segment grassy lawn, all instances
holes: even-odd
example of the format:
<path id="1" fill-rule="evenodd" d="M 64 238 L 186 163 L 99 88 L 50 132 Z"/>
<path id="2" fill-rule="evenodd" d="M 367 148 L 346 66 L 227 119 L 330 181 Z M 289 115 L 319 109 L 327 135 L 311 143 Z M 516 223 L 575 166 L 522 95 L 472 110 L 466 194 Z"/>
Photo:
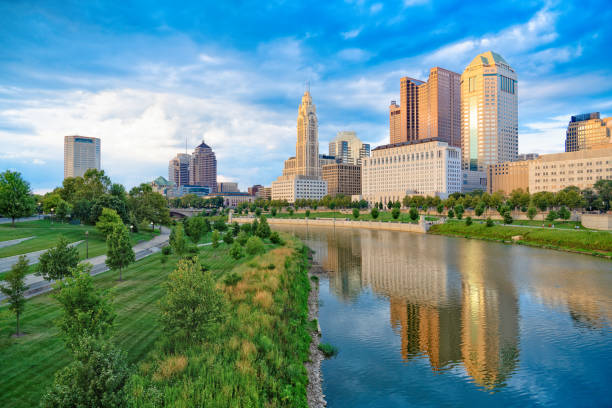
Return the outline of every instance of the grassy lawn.
<path id="1" fill-rule="evenodd" d="M 35 238 L 25 241 L 16 245 L 0 248 L 0 258 L 22 254 L 35 251 L 47 249 L 55 245 L 59 236 L 62 235 L 67 238 L 69 242 L 74 242 L 85 239 L 85 232 L 89 231 L 89 256 L 92 257 L 106 253 L 106 242 L 104 236 L 97 231 L 95 227 L 87 225 L 79 225 L 63 224 L 55 222 L 52 225 L 49 220 L 38 220 L 36 221 L 16 223 L 16 227 L 12 228 L 9 224 L 0 224 L 0 241 L 3 241 L 34 236 Z M 152 232 L 150 229 L 146 230 L 141 229 L 140 232 L 132 234 L 132 240 L 134 244 L 142 241 L 151 239 L 154 235 L 159 234 L 159 231 Z M 85 243 L 81 243 L 78 247 L 82 259 L 85 259 L 86 247 Z"/>
<path id="2" fill-rule="evenodd" d="M 69 363 L 71 359 L 53 322 L 61 315 L 59 305 L 48 293 L 28 300 L 25 312 L 21 320 L 23 330 L 28 334 L 24 337 L 15 339 L 10 336 L 14 331 L 14 315 L 5 307 L 0 307 L 0 372 L 2 376 L 0 383 L 0 407 L 28 407 L 37 406 L 42 395 L 53 381 L 54 373 Z M 99 288 L 112 288 L 115 298 L 115 307 L 117 314 L 114 340 L 119 347 L 127 352 L 130 363 L 135 363 L 143 359 L 152 348 L 160 334 L 157 302 L 163 294 L 163 284 L 169 272 L 174 269 L 177 258 L 171 255 L 166 265 L 161 263 L 161 254 L 155 254 L 135 263 L 123 272 L 124 282 L 116 282 L 117 274 L 111 271 L 98 275 L 94 279 Z M 243 258 L 237 261 L 228 255 L 228 246 L 222 243 L 216 250 L 209 246 L 199 248 L 202 263 L 207 265 L 216 276 L 221 276 L 242 262 L 249 262 L 252 258 Z"/>
<path id="3" fill-rule="evenodd" d="M 577 251 L 597 255 L 612 256 L 612 234 L 608 232 L 599 232 L 587 230 L 573 231 L 557 229 L 555 224 L 555 229 L 550 229 L 515 227 L 497 225 L 487 228 L 485 224 L 475 223 L 468 227 L 463 221 L 451 221 L 446 223 L 432 226 L 429 232 L 435 234 L 467 237 L 501 241 L 512 241 L 512 237 L 520 235 L 522 238 L 516 243 L 541 247 Z"/>
<path id="4" fill-rule="evenodd" d="M 367 212 L 361 212 L 358 221 L 394 222 L 411 223 L 417 223 L 418 221 L 411 221 L 407 212 L 401 212 L 398 219 L 393 219 L 390 211 L 380 211 L 379 216 L 375 219 L 372 217 L 369 211 Z M 342 213 L 338 211 L 325 211 L 319 212 L 311 211 L 309 219 L 320 218 L 336 218 L 354 220 L 352 213 Z M 306 217 L 304 212 L 295 213 L 292 215 L 286 212 L 282 212 L 273 217 L 271 214 L 263 214 L 267 217 L 272 218 L 284 218 L 303 219 Z"/>

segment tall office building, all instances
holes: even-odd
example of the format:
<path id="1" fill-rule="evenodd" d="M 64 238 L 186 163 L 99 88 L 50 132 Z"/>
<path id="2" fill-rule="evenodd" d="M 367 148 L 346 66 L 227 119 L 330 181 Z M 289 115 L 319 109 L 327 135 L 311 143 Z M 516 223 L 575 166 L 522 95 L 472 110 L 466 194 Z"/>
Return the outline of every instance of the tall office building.
<path id="1" fill-rule="evenodd" d="M 354 131 L 340 131 L 334 139 L 329 144 L 329 155 L 335 157 L 336 162 L 348 164 L 361 165 L 362 159 L 365 157 L 369 157 L 370 153 L 370 145 L 361 142 Z"/>
<path id="2" fill-rule="evenodd" d="M 392 100 L 389 107 L 390 123 L 390 144 L 399 143 L 402 141 L 401 124 L 401 108 L 397 105 L 395 100 Z"/>
<path id="3" fill-rule="evenodd" d="M 565 146 L 565 151 L 568 152 L 590 149 L 595 146 L 604 145 L 612 146 L 612 117 L 600 119 L 600 112 L 589 113 L 572 116 L 567 128 Z"/>
<path id="4" fill-rule="evenodd" d="M 209 187 L 211 193 L 217 192 L 217 162 L 215 154 L 203 140 L 202 143 L 196 147 L 190 159 L 189 174 L 189 185 Z"/>
<path id="5" fill-rule="evenodd" d="M 239 192 L 238 183 L 234 182 L 219 182 L 218 184 L 217 182 L 218 188 L 218 192 L 223 193 L 228 193 Z"/>
<path id="6" fill-rule="evenodd" d="M 461 112 L 462 166 L 464 170 L 475 171 L 486 171 L 487 166 L 506 161 L 516 161 L 518 152 L 518 121 L 517 76 L 515 72 L 499 54 L 489 51 L 476 56 L 461 75 Z"/>
<path id="7" fill-rule="evenodd" d="M 296 170 L 295 174 L 309 176 L 320 177 L 321 173 L 319 162 L 318 129 L 318 122 L 316 112 L 316 106 L 312 103 L 312 99 L 308 90 L 303 95 L 298 111 L 297 127 L 296 162 Z"/>
<path id="8" fill-rule="evenodd" d="M 398 143 L 417 140 L 419 137 L 419 124 L 418 120 L 419 114 L 418 110 L 419 104 L 419 95 L 418 88 L 425 82 L 407 77 L 403 77 L 400 81 L 400 140 L 390 142 L 393 143 Z"/>
<path id="9" fill-rule="evenodd" d="M 101 169 L 101 142 L 99 138 L 74 135 L 75 136 L 65 136 L 64 141 L 64 178 L 75 177 L 82 177 L 88 169 Z"/>
<path id="10" fill-rule="evenodd" d="M 183 153 L 179 153 L 177 156 L 170 160 L 169 164 L 168 173 L 168 181 L 173 182 L 175 186 L 188 185 L 189 183 L 189 168 L 191 156 L 188 154 Z"/>
<path id="11" fill-rule="evenodd" d="M 322 166 L 322 177 L 327 183 L 327 193 L 332 196 L 340 194 L 348 196 L 357 195 L 361 195 L 361 166 L 347 163 L 335 163 Z"/>

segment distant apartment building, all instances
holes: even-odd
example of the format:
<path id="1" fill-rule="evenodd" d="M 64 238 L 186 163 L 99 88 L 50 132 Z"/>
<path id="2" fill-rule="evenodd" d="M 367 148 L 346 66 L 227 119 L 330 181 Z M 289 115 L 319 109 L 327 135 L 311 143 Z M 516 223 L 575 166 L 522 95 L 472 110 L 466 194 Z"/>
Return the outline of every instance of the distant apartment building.
<path id="1" fill-rule="evenodd" d="M 571 116 L 566 133 L 565 152 L 572 152 L 582 150 L 590 149 L 595 146 L 606 145 L 612 146 L 612 117 L 601 119 L 599 112 L 593 112 L 579 115 Z"/>
<path id="2" fill-rule="evenodd" d="M 234 182 L 219 182 L 217 183 L 218 187 L 218 192 L 222 193 L 235 192 L 239 192 L 238 185 L 238 183 Z"/>
<path id="3" fill-rule="evenodd" d="M 460 74 L 439 67 L 435 67 L 430 70 L 427 82 L 407 77 L 400 78 L 400 107 L 393 100 L 389 108 L 390 120 L 390 144 L 423 139 L 437 138 L 453 146 L 460 147 L 461 141 L 460 86 Z"/>
<path id="4" fill-rule="evenodd" d="M 460 93 L 461 97 L 461 146 L 463 158 L 462 163 L 463 169 L 467 171 L 487 171 L 488 166 L 503 162 L 516 161 L 518 152 L 518 97 L 517 76 L 514 70 L 499 54 L 489 51 L 476 56 L 461 75 Z"/>
<path id="5" fill-rule="evenodd" d="M 191 155 L 184 153 L 180 153 L 175 157 L 169 161 L 168 174 L 168 181 L 173 182 L 177 186 L 183 185 L 187 185 L 190 183 L 189 178 L 189 170 Z"/>
<path id="6" fill-rule="evenodd" d="M 327 183 L 327 194 L 334 196 L 340 194 L 348 196 L 357 195 L 361 194 L 361 165 L 338 163 L 323 165 L 322 172 L 322 177 Z"/>
<path id="7" fill-rule="evenodd" d="M 522 161 L 497 163 L 488 167 L 487 180 L 487 191 L 491 194 L 500 191 L 507 195 L 509 195 L 513 190 L 520 189 L 527 191 L 529 190 L 529 167 L 530 161 L 524 161 Z"/>
<path id="8" fill-rule="evenodd" d="M 362 197 L 371 204 L 376 202 L 401 201 L 407 195 L 437 196 L 444 198 L 455 192 L 461 192 L 462 186 L 461 159 L 461 150 L 445 142 L 434 139 L 429 139 L 382 146 L 373 149 L 371 157 L 364 159 L 362 169 Z"/>
<path id="9" fill-rule="evenodd" d="M 298 199 L 320 199 L 327 195 L 327 182 L 319 178 L 302 175 L 296 175 L 292 177 L 279 177 L 277 180 L 272 182 L 272 200 L 285 200 L 290 203 L 294 203 Z"/>
<path id="10" fill-rule="evenodd" d="M 211 193 L 204 198 L 214 198 L 221 197 L 223 200 L 223 206 L 229 208 L 235 208 L 242 203 L 246 202 L 249 203 L 254 202 L 254 197 L 248 193 L 240 192 L 219 192 L 215 193 Z"/>
<path id="11" fill-rule="evenodd" d="M 255 197 L 260 199 L 267 200 L 271 200 L 272 198 L 272 191 L 271 187 L 264 187 L 260 189 L 259 189 L 255 195 Z"/>
<path id="12" fill-rule="evenodd" d="M 321 168 L 320 170 L 321 172 L 324 165 L 332 164 L 337 162 L 336 157 L 331 155 L 327 155 L 319 154 L 319 164 Z M 321 174 L 320 172 L 318 173 Z"/>
<path id="13" fill-rule="evenodd" d="M 217 162 L 215 154 L 210 146 L 208 146 L 203 140 L 202 143 L 196 147 L 192 155 L 191 156 L 189 168 L 189 184 L 193 185 L 209 187 L 211 192 L 217 192 Z"/>
<path id="14" fill-rule="evenodd" d="M 517 161 L 533 160 L 539 157 L 539 154 L 537 153 L 526 153 L 522 154 L 519 154 L 517 157 Z"/>
<path id="15" fill-rule="evenodd" d="M 255 196 L 259 190 L 264 188 L 264 186 L 262 185 L 257 184 L 250 187 L 248 187 L 248 194 Z"/>
<path id="16" fill-rule="evenodd" d="M 600 179 L 612 180 L 612 147 L 603 146 L 603 147 L 564 153 L 541 155 L 536 159 L 529 162 L 529 190 L 531 194 L 543 191 L 554 192 L 559 191 L 569 186 L 576 186 L 581 189 L 590 188 Z"/>
<path id="17" fill-rule="evenodd" d="M 352 131 L 339 131 L 336 136 L 329 144 L 329 156 L 334 157 L 336 162 L 349 164 L 360 165 L 364 157 L 369 157 L 370 153 L 370 145 L 362 142 L 356 135 L 356 132 Z"/>
<path id="18" fill-rule="evenodd" d="M 74 135 L 74 136 L 64 136 L 64 178 L 75 177 L 82 177 L 88 169 L 94 169 L 101 170 L 101 142 L 99 138 Z"/>

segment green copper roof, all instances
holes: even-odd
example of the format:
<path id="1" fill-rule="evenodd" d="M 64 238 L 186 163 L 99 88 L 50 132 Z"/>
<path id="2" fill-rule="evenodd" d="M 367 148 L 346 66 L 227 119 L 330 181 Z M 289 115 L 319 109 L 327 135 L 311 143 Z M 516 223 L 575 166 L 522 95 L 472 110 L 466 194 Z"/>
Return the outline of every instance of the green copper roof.
<path id="1" fill-rule="evenodd" d="M 482 53 L 475 57 L 469 65 L 470 66 L 488 65 L 492 65 L 498 62 L 503 64 L 509 65 L 501 55 L 492 51 L 489 51 Z"/>
<path id="2" fill-rule="evenodd" d="M 163 177 L 161 176 L 154 180 L 154 183 L 159 186 L 171 186 L 175 183 L 171 182 L 170 182 Z"/>

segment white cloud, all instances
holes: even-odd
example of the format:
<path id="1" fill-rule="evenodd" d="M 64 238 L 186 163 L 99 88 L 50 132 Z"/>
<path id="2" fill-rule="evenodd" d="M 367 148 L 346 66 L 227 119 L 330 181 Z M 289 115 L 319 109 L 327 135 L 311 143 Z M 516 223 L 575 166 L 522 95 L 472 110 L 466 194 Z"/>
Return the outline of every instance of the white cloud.
<path id="1" fill-rule="evenodd" d="M 375 3 L 370 6 L 370 12 L 371 14 L 375 14 L 379 12 L 383 9 L 383 4 L 381 3 Z"/>
<path id="2" fill-rule="evenodd" d="M 346 32 L 341 33 L 342 37 L 345 39 L 352 39 L 357 37 L 360 33 L 362 29 L 361 28 L 357 28 Z"/>
<path id="3" fill-rule="evenodd" d="M 351 62 L 362 62 L 367 61 L 371 57 L 370 53 L 364 50 L 357 48 L 349 48 L 341 50 L 337 55 L 340 59 Z"/>

